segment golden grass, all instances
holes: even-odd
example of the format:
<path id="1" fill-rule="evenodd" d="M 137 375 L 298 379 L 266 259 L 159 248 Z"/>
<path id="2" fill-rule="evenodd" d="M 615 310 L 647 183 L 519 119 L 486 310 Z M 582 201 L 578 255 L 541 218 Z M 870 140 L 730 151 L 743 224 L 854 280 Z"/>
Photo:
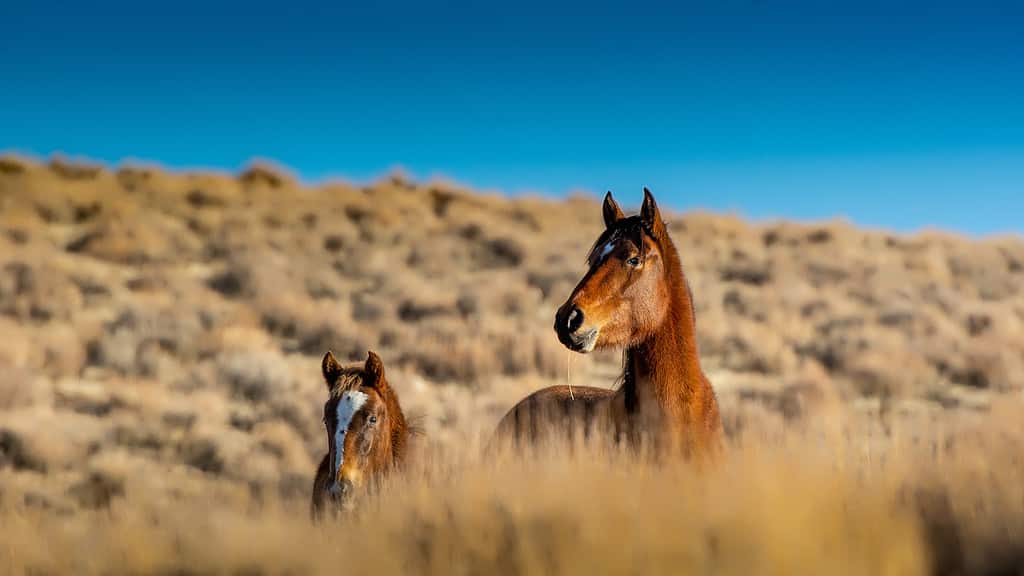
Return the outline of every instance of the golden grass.
<path id="1" fill-rule="evenodd" d="M 493 573 L 524 574 L 683 574 L 858 574 L 1009 573 L 1022 567 L 1024 515 L 1024 434 L 1017 425 L 1024 409 L 1019 402 L 989 419 L 958 419 L 941 426 L 883 433 L 874 427 L 822 421 L 804 428 L 767 428 L 736 440 L 716 463 L 698 468 L 681 461 L 656 462 L 597 445 L 549 446 L 527 455 L 438 447 L 385 484 L 379 493 L 363 499 L 357 512 L 313 526 L 303 499 L 255 498 L 244 491 L 231 493 L 192 477 L 137 479 L 110 508 L 67 516 L 21 508 L 0 515 L 0 531 L 7 536 L 0 550 L 0 570 L 10 573 L 280 574 L 285 573 L 466 574 Z M 153 483 L 178 484 L 178 496 L 154 498 Z"/>

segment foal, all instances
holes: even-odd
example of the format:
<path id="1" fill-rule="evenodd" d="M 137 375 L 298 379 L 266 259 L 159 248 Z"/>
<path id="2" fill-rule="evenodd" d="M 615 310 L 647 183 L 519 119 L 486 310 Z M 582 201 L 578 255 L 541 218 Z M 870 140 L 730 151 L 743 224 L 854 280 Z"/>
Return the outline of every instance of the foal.
<path id="1" fill-rule="evenodd" d="M 365 363 L 342 367 L 330 351 L 323 357 L 322 370 L 329 396 L 324 406 L 324 422 L 327 434 L 328 451 L 319 465 L 313 485 L 311 512 L 314 519 L 322 518 L 326 506 L 332 505 L 334 510 L 351 507 L 353 496 L 362 485 L 375 483 L 405 460 L 411 432 L 396 395 L 386 379 L 382 360 L 370 350 Z"/>
<path id="2" fill-rule="evenodd" d="M 680 449 L 687 453 L 704 453 L 719 446 L 721 425 L 716 396 L 700 365 L 697 347 L 693 300 L 676 248 L 668 234 L 653 195 L 645 188 L 641 214 L 626 218 L 609 191 L 602 204 L 605 228 L 588 255 L 589 270 L 557 312 L 554 327 L 561 343 L 574 352 L 588 353 L 598 348 L 624 348 L 624 365 L 620 387 L 615 391 L 599 388 L 558 386 L 542 389 L 520 401 L 499 423 L 497 434 L 535 442 L 546 426 L 562 433 L 581 427 L 603 429 L 635 443 L 641 438 L 649 439 L 657 449 Z"/>

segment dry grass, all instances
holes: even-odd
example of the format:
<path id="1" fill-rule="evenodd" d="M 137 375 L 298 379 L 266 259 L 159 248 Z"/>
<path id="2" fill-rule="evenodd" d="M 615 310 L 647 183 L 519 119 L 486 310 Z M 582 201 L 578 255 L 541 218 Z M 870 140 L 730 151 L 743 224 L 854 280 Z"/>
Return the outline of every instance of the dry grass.
<path id="1" fill-rule="evenodd" d="M 1012 574 L 1024 567 L 1024 547 L 1019 538 L 1024 528 L 1024 436 L 1017 425 L 1024 409 L 1018 402 L 988 420 L 956 417 L 944 424 L 886 433 L 864 422 L 819 421 L 798 431 L 764 426 L 737 439 L 718 463 L 699 471 L 679 461 L 657 464 L 600 446 L 546 447 L 526 457 L 492 453 L 482 462 L 478 449 L 429 447 L 406 473 L 393 479 L 355 513 L 317 526 L 308 522 L 304 499 L 268 497 L 214 483 L 198 474 L 178 474 L 158 478 L 135 476 L 132 462 L 118 461 L 124 481 L 97 474 L 75 489 L 85 498 L 106 503 L 101 509 L 74 513 L 21 507 L 0 515 L 0 529 L 9 536 L 0 552 L 0 567 L 12 573 L 329 573 L 432 574 L 527 573 L 906 574 L 949 573 Z M 169 484 L 178 488 L 167 497 L 153 498 Z"/>
<path id="2" fill-rule="evenodd" d="M 104 168 L 60 158 L 46 164 L 9 156 L 0 158 L 0 520 L 0 572 L 279 573 L 371 568 L 378 572 L 881 573 L 1013 573 L 1021 569 L 1024 511 L 1019 402 L 1024 384 L 1024 243 L 1018 237 L 971 241 L 938 232 L 905 237 L 842 225 L 752 225 L 735 218 L 705 214 L 671 215 L 669 223 L 695 291 L 702 356 L 720 397 L 732 447 L 719 467 L 699 473 L 680 463 L 655 465 L 592 447 L 481 463 L 478 445 L 513 401 L 539 387 L 565 380 L 567 355 L 550 332 L 552 315 L 583 271 L 583 256 L 600 228 L 599 206 L 588 196 L 559 201 L 479 195 L 444 182 L 414 183 L 398 174 L 362 188 L 340 183 L 305 189 L 284 171 L 264 162 L 239 174 L 171 173 L 152 167 Z M 324 449 L 318 414 L 324 397 L 317 362 L 327 348 L 354 361 L 369 348 L 379 351 L 408 411 L 423 415 L 430 463 L 397 480 L 360 515 L 322 529 L 307 524 L 305 505 L 315 463 Z M 618 367 L 614 354 L 574 359 L 573 383 L 611 386 Z"/>

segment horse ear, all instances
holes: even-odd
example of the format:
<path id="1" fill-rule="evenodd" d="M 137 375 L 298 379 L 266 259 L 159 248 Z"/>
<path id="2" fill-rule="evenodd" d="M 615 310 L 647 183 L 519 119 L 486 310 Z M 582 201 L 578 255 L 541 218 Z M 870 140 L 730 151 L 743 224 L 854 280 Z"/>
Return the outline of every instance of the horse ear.
<path id="1" fill-rule="evenodd" d="M 329 391 L 332 390 L 342 372 L 342 367 L 337 361 L 332 352 L 328 351 L 325 355 L 322 361 L 322 373 Z"/>
<path id="2" fill-rule="evenodd" d="M 384 381 L 384 366 L 382 361 L 378 355 L 370 349 L 364 366 L 364 371 L 373 377 L 374 384 Z"/>
<path id="3" fill-rule="evenodd" d="M 604 199 L 603 206 L 603 215 L 606 228 L 610 228 L 615 222 L 624 218 L 624 214 L 612 195 L 611 191 L 608 191 Z"/>
<path id="4" fill-rule="evenodd" d="M 640 214 L 642 223 L 653 236 L 660 238 L 664 232 L 664 224 L 660 212 L 652 193 L 644 186 L 644 198 Z"/>

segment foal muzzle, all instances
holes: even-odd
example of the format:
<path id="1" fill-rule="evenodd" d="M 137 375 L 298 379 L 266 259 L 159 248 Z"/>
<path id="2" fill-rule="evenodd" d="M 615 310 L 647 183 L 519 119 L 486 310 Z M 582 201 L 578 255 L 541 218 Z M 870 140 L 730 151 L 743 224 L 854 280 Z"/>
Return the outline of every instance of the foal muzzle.
<path id="1" fill-rule="evenodd" d="M 351 498 L 354 492 L 354 486 L 352 482 L 346 479 L 342 479 L 333 483 L 329 488 L 329 492 L 333 500 L 340 502 L 343 502 Z"/>

